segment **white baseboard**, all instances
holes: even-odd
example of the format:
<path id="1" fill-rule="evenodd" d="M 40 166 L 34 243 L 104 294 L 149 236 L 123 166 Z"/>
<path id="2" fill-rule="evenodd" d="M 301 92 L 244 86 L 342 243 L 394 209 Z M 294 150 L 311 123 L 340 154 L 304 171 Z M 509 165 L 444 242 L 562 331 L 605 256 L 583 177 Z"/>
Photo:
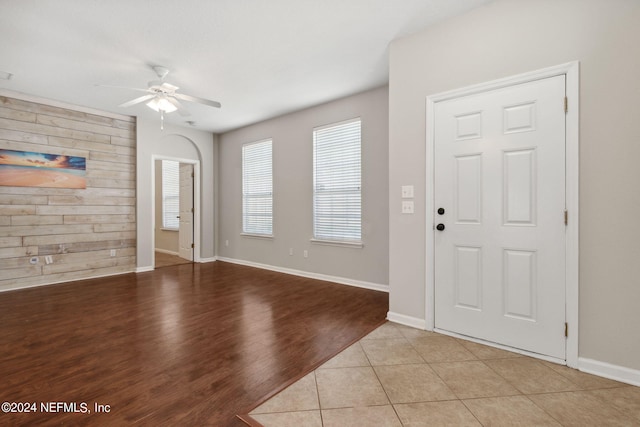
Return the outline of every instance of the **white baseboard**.
<path id="1" fill-rule="evenodd" d="M 38 287 L 60 284 L 63 284 L 72 282 L 102 278 L 115 276 L 137 272 L 137 270 L 131 270 L 129 271 L 123 271 L 114 273 L 102 274 L 95 275 L 84 277 L 72 278 L 42 283 L 31 284 L 25 285 L 20 285 L 12 287 L 2 288 L 0 289 L 0 293 L 3 292 L 19 290 Z"/>
<path id="2" fill-rule="evenodd" d="M 177 252 L 172 251 L 164 249 L 156 248 L 155 247 L 154 251 L 170 255 L 179 256 L 179 253 Z"/>
<path id="3" fill-rule="evenodd" d="M 596 375 L 617 381 L 629 384 L 636 386 L 640 386 L 640 370 L 637 370 L 616 365 L 587 358 L 578 358 L 578 368 L 580 371 Z"/>
<path id="4" fill-rule="evenodd" d="M 135 271 L 137 273 L 152 271 L 154 270 L 154 266 L 144 266 L 142 267 L 137 267 Z M 215 261 L 218 259 L 215 257 L 211 258 L 202 258 L 194 262 L 202 263 L 206 263 Z M 157 250 L 161 253 L 163 251 L 161 250 Z M 163 252 L 164 253 L 170 253 L 168 252 Z"/>
<path id="5" fill-rule="evenodd" d="M 339 277 L 287 268 L 252 262 L 250 261 L 221 257 L 217 257 L 217 260 L 237 264 L 264 269 L 292 275 L 326 281 L 357 287 L 389 293 L 389 289 L 387 285 L 378 284 L 374 283 Z"/>
<path id="6" fill-rule="evenodd" d="M 410 316 L 400 314 L 389 311 L 387 314 L 387 320 L 400 324 L 424 330 L 426 329 L 426 321 L 423 319 L 417 318 Z"/>

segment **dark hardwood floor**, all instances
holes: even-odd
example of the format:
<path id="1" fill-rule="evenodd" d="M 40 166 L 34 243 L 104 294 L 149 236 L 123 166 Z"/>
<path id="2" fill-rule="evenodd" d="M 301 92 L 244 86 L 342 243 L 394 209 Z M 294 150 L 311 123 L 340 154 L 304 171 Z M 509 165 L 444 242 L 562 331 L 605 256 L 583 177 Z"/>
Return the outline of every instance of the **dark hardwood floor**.
<path id="1" fill-rule="evenodd" d="M 172 255 L 165 253 L 155 251 L 154 255 L 155 259 L 155 269 L 160 268 L 177 265 L 184 264 L 188 264 L 192 262 L 186 259 L 180 257 L 176 255 Z"/>
<path id="2" fill-rule="evenodd" d="M 217 261 L 213 263 L 180 265 L 147 272 L 0 293 L 0 402 L 36 402 L 37 413 L 16 414 L 0 412 L 0 425 L 162 425 L 235 426 L 242 425 L 234 415 L 247 413 L 260 402 L 311 370 L 383 322 L 388 308 L 388 294 L 272 272 Z M 41 413 L 44 402 L 76 402 L 78 411 L 86 404 L 91 413 Z M 95 413 L 95 403 L 109 406 L 109 413 Z"/>

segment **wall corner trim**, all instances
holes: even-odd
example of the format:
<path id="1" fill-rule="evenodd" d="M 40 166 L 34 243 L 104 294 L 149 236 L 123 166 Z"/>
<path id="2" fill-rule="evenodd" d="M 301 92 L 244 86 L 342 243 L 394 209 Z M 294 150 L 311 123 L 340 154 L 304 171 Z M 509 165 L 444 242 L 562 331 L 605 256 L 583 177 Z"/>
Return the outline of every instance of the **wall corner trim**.
<path id="1" fill-rule="evenodd" d="M 426 330 L 427 328 L 426 320 L 413 317 L 389 311 L 387 314 L 387 320 L 392 322 L 411 327 L 423 330 Z"/>
<path id="2" fill-rule="evenodd" d="M 222 257 L 217 257 L 217 260 L 236 264 L 259 268 L 297 276 L 314 279 L 327 281 L 340 284 L 358 287 L 388 293 L 389 289 L 387 285 L 380 284 L 333 276 L 317 273 L 303 271 L 253 262 L 244 260 Z"/>
<path id="3" fill-rule="evenodd" d="M 210 258 L 200 258 L 198 262 L 201 263 L 205 263 L 214 262 L 218 260 L 218 258 L 216 257 L 212 257 Z"/>
<path id="4" fill-rule="evenodd" d="M 591 359 L 579 357 L 578 362 L 578 369 L 583 372 L 636 386 L 640 386 L 640 370 L 625 367 Z"/>

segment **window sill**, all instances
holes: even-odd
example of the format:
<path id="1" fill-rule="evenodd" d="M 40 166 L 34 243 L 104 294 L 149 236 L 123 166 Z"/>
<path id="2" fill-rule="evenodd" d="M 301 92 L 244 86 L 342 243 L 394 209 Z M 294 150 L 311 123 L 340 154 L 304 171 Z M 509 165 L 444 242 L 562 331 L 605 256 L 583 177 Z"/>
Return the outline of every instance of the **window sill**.
<path id="1" fill-rule="evenodd" d="M 179 228 L 167 228 L 161 227 L 162 232 L 163 231 L 166 231 L 179 232 Z"/>
<path id="2" fill-rule="evenodd" d="M 272 240 L 274 237 L 275 236 L 271 235 L 255 234 L 249 233 L 240 233 L 241 236 L 244 237 L 260 239 Z"/>
<path id="3" fill-rule="evenodd" d="M 344 247 L 355 248 L 363 248 L 364 246 L 362 242 L 342 241 L 325 240 L 319 239 L 312 239 L 309 241 L 313 244 L 332 246 Z"/>

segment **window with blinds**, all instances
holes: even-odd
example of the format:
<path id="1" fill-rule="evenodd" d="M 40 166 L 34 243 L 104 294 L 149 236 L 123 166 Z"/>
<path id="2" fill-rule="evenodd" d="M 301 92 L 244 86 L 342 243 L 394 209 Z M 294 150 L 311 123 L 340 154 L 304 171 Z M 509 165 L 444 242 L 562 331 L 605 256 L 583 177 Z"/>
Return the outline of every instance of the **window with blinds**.
<path id="1" fill-rule="evenodd" d="M 162 160 L 162 206 L 163 228 L 178 230 L 179 228 L 179 219 L 177 218 L 179 215 L 179 161 Z"/>
<path id="2" fill-rule="evenodd" d="M 272 139 L 243 145 L 242 151 L 243 215 L 243 232 L 249 234 L 271 236 L 273 232 L 273 208 L 272 149 Z"/>
<path id="3" fill-rule="evenodd" d="M 319 240 L 359 243 L 361 239 L 361 121 L 359 118 L 326 126 L 315 128 L 313 133 L 314 155 L 314 239 Z"/>

